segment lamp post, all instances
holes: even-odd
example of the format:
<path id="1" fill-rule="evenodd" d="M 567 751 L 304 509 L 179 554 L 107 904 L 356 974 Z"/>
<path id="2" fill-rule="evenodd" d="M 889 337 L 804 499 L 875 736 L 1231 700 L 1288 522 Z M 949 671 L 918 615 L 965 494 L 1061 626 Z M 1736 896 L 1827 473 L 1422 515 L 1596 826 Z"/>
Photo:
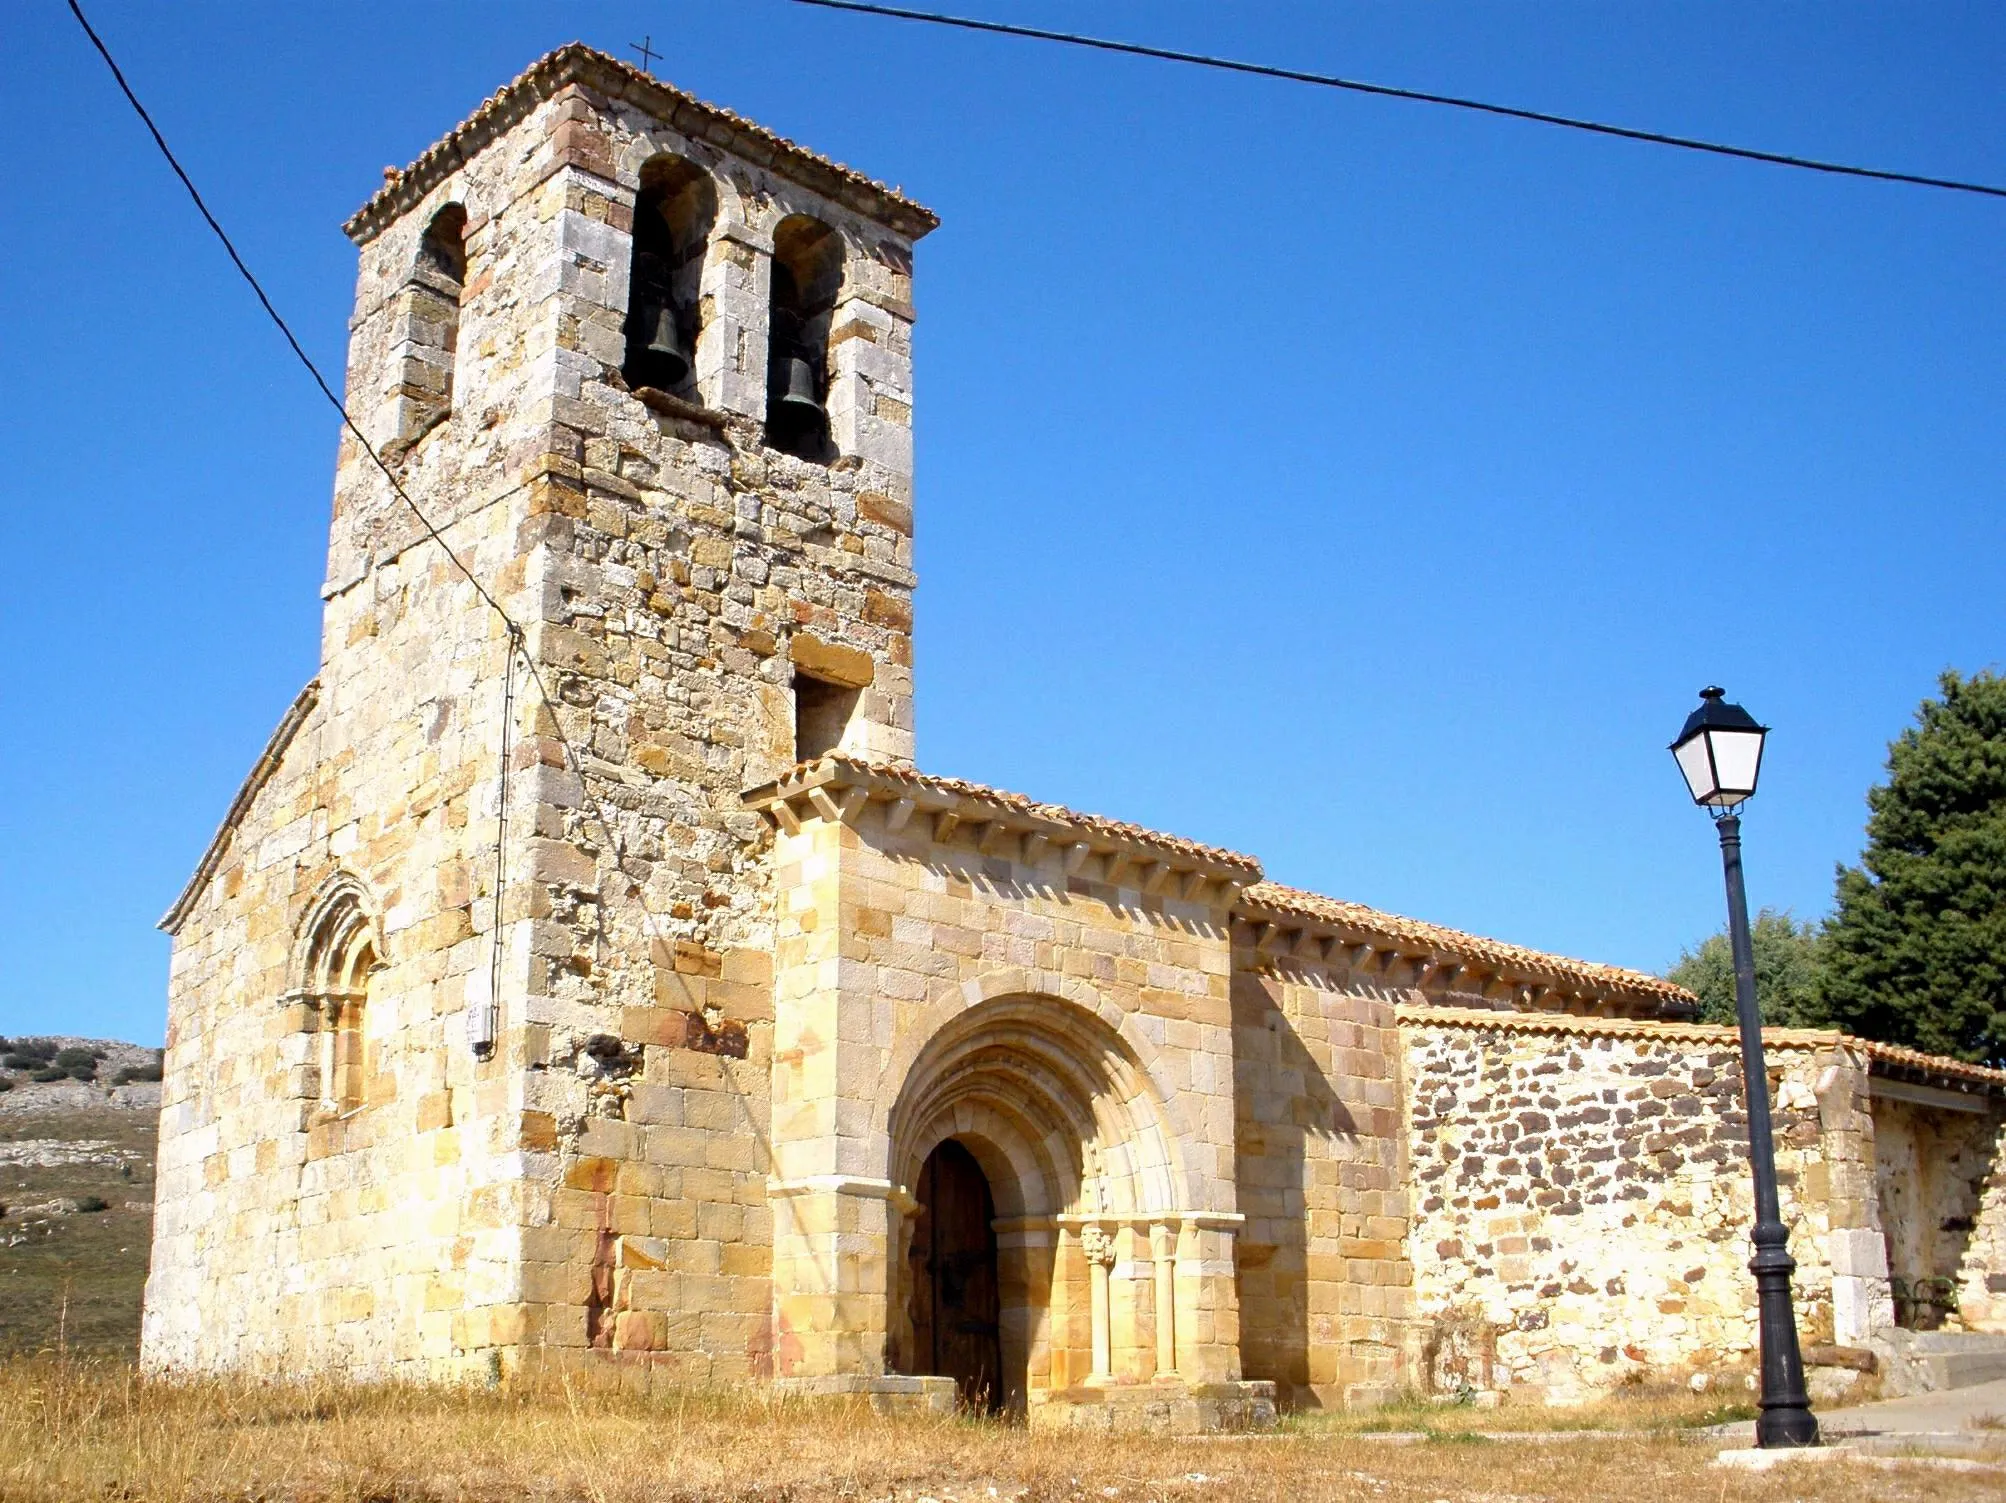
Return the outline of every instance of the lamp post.
<path id="1" fill-rule="evenodd" d="M 1809 1408 L 1791 1291 L 1794 1262 L 1786 1248 L 1788 1233 L 1780 1217 L 1770 1111 L 1741 858 L 1739 808 L 1755 791 L 1766 730 L 1738 705 L 1725 703 L 1723 689 L 1708 687 L 1671 748 L 1694 800 L 1714 817 L 1722 848 L 1755 1200 L 1754 1253 L 1749 1266 L 1757 1285 L 1760 1347 L 1760 1413 L 1755 1431 L 1760 1447 L 1801 1447 L 1819 1444 L 1818 1425 Z"/>

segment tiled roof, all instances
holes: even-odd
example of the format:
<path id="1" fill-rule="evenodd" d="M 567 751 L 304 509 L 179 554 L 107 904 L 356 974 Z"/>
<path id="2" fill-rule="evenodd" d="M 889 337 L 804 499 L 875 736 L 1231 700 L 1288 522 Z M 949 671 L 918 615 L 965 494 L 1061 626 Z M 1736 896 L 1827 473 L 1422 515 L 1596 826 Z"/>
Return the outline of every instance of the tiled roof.
<path id="1" fill-rule="evenodd" d="M 569 83 L 582 83 L 611 97 L 627 99 L 687 135 L 703 139 L 777 171 L 916 240 L 939 225 L 937 216 L 899 191 L 815 153 L 727 109 L 707 103 L 620 60 L 576 41 L 545 54 L 489 97 L 464 121 L 393 177 L 346 222 L 343 230 L 359 244 L 366 243 L 491 141 Z"/>
<path id="2" fill-rule="evenodd" d="M 756 807 L 821 784 L 876 785 L 880 790 L 971 801 L 1031 821 L 1047 823 L 1119 843 L 1153 848 L 1240 873 L 1248 879 L 1258 879 L 1262 870 L 1256 858 L 1121 821 L 1086 813 L 960 779 L 923 774 L 911 768 L 833 754 L 798 765 L 774 782 L 748 791 L 743 799 Z"/>
<path id="3" fill-rule="evenodd" d="M 1432 951 L 1527 977 L 1543 977 L 1646 995 L 1661 1002 L 1689 1005 L 1697 1001 L 1688 990 L 1662 978 L 1627 969 L 1577 960 L 1505 943 L 1262 880 L 1242 892 L 1239 906 L 1286 916 L 1292 916 L 1382 935 Z"/>
<path id="4" fill-rule="evenodd" d="M 1885 1074 L 1914 1074 L 1986 1087 L 1996 1094 L 2006 1094 L 2006 1070 L 1973 1064 L 1896 1045 L 1863 1039 L 1848 1039 L 1850 1045 L 1861 1050 Z"/>
<path id="5" fill-rule="evenodd" d="M 1501 1011 L 1420 1004 L 1403 1004 L 1394 1009 L 1398 1022 L 1432 1026 L 1581 1036 L 1656 1039 L 1670 1042 L 1714 1044 L 1726 1048 L 1738 1047 L 1739 1033 L 1735 1027 L 1686 1021 L 1529 1011 Z M 1863 1045 L 1834 1030 L 1764 1028 L 1764 1046 L 1794 1050 Z"/>
<path id="6" fill-rule="evenodd" d="M 1598 1037 L 1640 1038 L 1738 1048 L 1740 1035 L 1736 1027 L 1692 1022 L 1533 1012 L 1510 1012 L 1404 1003 L 1395 1009 L 1398 1022 L 1415 1025 Z M 2006 1096 L 2006 1071 L 1829 1030 L 1765 1027 L 1762 1031 L 1764 1049 L 1796 1050 L 1842 1048 L 1865 1057 L 1873 1074 L 1916 1076 L 1937 1084 Z"/>

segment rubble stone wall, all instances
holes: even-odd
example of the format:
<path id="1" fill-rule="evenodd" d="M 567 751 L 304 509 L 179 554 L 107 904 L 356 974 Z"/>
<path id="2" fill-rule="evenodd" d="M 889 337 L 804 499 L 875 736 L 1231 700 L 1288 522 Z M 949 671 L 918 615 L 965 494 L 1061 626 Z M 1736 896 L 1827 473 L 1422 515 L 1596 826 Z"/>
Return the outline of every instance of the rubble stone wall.
<path id="1" fill-rule="evenodd" d="M 1427 1383 L 1437 1389 L 1516 1390 L 1566 1402 L 1635 1379 L 1752 1366 L 1757 1334 L 1753 1283 L 1746 1274 L 1752 1206 L 1739 1061 L 1732 1029 L 1476 1015 L 1435 1023 L 1417 1011 L 1405 1027 L 1417 1325 Z M 1826 1035 L 1775 1035 L 1768 1045 L 1782 1210 L 1791 1238 L 1800 1331 L 1805 1344 L 1834 1340 L 1834 1238 L 1875 1234 L 1864 1071 Z"/>

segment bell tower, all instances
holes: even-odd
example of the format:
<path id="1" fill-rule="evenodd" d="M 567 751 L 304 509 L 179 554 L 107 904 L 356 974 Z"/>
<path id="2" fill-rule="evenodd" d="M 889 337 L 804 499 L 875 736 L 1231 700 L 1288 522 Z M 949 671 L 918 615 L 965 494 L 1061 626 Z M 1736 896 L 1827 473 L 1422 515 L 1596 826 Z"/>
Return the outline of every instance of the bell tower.
<path id="1" fill-rule="evenodd" d="M 739 793 L 829 749 L 892 765 L 912 760 L 911 248 L 937 221 L 903 196 L 584 46 L 547 55 L 374 196 L 346 225 L 362 257 L 349 363 L 350 408 L 440 533 L 527 631 L 525 646 L 558 709 L 522 692 L 515 797 L 537 806 L 525 859 L 533 876 L 549 850 L 597 851 L 604 876 L 618 862 L 655 932 L 714 946 L 755 920 L 759 897 L 745 859 L 759 832 Z M 426 652 L 467 659 L 469 680 L 497 678 L 499 630 L 358 446 L 343 443 L 327 576 L 326 691 L 338 696 L 349 664 L 382 657 L 384 596 L 433 586 L 461 598 L 458 628 L 427 612 Z M 619 957 L 649 950 L 595 887 L 575 971 L 531 980 L 531 993 L 589 973 L 592 993 L 618 992 Z M 555 729 L 582 755 L 591 799 L 560 755 Z M 551 890 L 554 909 L 581 897 Z"/>

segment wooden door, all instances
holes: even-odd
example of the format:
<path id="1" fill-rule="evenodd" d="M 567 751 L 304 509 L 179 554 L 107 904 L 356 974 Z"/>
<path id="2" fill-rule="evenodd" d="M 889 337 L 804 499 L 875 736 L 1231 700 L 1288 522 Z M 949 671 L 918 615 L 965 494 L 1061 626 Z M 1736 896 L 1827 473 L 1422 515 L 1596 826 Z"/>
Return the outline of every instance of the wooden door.
<path id="1" fill-rule="evenodd" d="M 916 1298 L 913 1302 L 915 1354 L 926 1373 L 954 1377 L 963 1404 L 988 1413 L 999 1410 L 1002 1402 L 998 1267 L 993 1200 L 985 1175 L 970 1152 L 950 1139 L 937 1147 L 924 1164 L 916 1194 L 921 1204 L 915 1225 L 911 1256 Z"/>

